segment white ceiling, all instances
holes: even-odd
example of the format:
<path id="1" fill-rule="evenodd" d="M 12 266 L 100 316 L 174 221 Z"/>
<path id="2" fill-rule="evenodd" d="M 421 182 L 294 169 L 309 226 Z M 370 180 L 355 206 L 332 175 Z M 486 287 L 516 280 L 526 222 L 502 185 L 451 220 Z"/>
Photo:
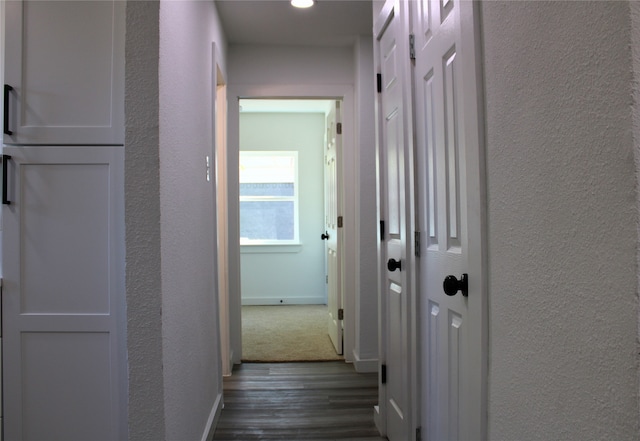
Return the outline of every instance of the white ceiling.
<path id="1" fill-rule="evenodd" d="M 214 0 L 229 44 L 265 45 L 328 46 L 347 46 L 353 44 L 356 35 L 372 35 L 372 0 L 317 0 L 315 5 L 307 9 L 298 9 L 291 6 L 289 0 Z"/>

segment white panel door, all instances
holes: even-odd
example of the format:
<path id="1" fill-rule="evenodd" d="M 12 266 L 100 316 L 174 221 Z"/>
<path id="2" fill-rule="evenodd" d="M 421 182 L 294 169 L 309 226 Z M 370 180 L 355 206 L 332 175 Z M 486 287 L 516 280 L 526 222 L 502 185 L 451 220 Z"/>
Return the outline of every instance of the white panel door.
<path id="1" fill-rule="evenodd" d="M 4 101 L 9 110 L 4 116 L 4 144 L 88 145 L 103 144 L 122 145 L 124 138 L 124 0 L 60 1 L 6 0 L 5 74 Z"/>
<path id="2" fill-rule="evenodd" d="M 451 440 L 485 439 L 486 336 L 481 193 L 480 126 L 475 16 L 472 1 L 412 1 L 416 47 L 414 79 L 416 126 L 418 217 L 423 240 L 420 262 L 420 290 L 422 351 L 422 423 L 424 440 Z M 445 294 L 445 280 L 449 275 L 447 286 L 450 290 Z M 463 287 L 465 277 L 469 286 Z"/>
<path id="3" fill-rule="evenodd" d="M 324 183 L 325 187 L 325 232 L 321 237 L 326 240 L 328 319 L 328 332 L 337 354 L 343 354 L 343 322 L 339 315 L 342 308 L 342 278 L 341 239 L 339 235 L 341 231 L 338 227 L 338 219 L 340 203 L 340 179 L 338 163 L 341 144 L 341 137 L 337 132 L 337 124 L 340 120 L 340 102 L 336 101 L 334 105 L 326 119 L 326 127 L 327 133 L 326 138 Z"/>
<path id="4" fill-rule="evenodd" d="M 3 179 L 3 244 L 3 294 L 2 298 L 4 414 L 4 435 L 9 440 L 58 440 L 73 441 L 126 439 L 125 385 L 126 375 L 124 316 L 123 147 L 52 147 L 4 147 L 3 163 L 7 171 Z"/>
<path id="5" fill-rule="evenodd" d="M 380 29 L 376 31 L 376 56 L 381 69 L 380 116 L 380 179 L 381 218 L 385 223 L 385 232 L 382 244 L 382 280 L 381 299 L 383 315 L 384 360 L 386 367 L 386 384 L 384 388 L 384 407 L 387 437 L 391 441 L 405 441 L 411 439 L 411 416 L 410 321 L 409 264 L 407 260 L 407 224 L 409 220 L 407 199 L 408 195 L 406 169 L 408 158 L 408 138 L 405 133 L 406 117 L 403 101 L 403 50 L 401 46 L 407 42 L 402 36 L 402 22 L 400 16 L 400 3 L 389 2 L 393 7 L 383 9 L 388 15 L 383 17 Z"/>

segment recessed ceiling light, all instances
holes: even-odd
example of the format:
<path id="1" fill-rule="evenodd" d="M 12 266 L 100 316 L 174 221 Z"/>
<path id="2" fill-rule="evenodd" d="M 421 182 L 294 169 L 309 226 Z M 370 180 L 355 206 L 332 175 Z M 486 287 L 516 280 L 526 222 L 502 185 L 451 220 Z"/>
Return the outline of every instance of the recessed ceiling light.
<path id="1" fill-rule="evenodd" d="M 314 0 L 291 0 L 291 5 L 298 8 L 308 8 L 314 5 Z"/>

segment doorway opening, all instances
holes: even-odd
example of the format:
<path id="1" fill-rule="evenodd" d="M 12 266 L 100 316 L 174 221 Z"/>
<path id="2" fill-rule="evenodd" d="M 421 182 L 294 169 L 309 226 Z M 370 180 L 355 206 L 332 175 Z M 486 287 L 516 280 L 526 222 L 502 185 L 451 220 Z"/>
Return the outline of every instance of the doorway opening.
<path id="1" fill-rule="evenodd" d="M 332 323 L 341 327 L 343 322 L 336 320 L 337 313 L 330 313 L 328 306 L 342 307 L 335 291 L 339 287 L 336 264 L 332 268 L 330 255 L 336 255 L 337 233 L 328 234 L 327 219 L 334 214 L 327 213 L 327 204 L 338 204 L 336 173 L 327 168 L 327 153 L 333 147 L 333 166 L 336 167 L 336 119 L 339 115 L 340 102 L 333 99 L 240 99 L 239 104 L 239 217 L 242 336 L 242 361 L 308 361 L 341 359 L 342 347 L 334 347 L 329 336 Z M 333 235 L 333 241 L 324 239 Z"/>

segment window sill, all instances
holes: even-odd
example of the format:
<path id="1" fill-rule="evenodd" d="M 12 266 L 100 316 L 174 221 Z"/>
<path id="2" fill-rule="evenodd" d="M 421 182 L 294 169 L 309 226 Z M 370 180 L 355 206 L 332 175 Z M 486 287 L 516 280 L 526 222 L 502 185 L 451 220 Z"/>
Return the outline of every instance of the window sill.
<path id="1" fill-rule="evenodd" d="M 264 253 L 298 253 L 302 251 L 302 243 L 289 243 L 287 244 L 241 244 L 240 247 L 241 254 Z"/>

